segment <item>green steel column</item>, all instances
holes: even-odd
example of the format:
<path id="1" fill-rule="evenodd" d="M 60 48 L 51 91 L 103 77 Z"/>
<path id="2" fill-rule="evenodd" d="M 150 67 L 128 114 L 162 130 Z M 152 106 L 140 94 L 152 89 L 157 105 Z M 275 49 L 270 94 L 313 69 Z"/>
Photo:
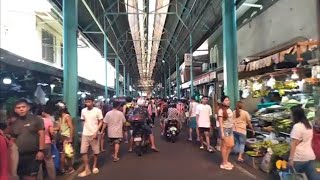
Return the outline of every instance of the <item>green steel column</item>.
<path id="1" fill-rule="evenodd" d="M 126 80 L 127 88 L 126 86 L 127 91 L 127 95 L 130 96 L 131 96 L 131 94 L 129 90 L 130 90 L 129 86 L 130 88 L 130 77 L 128 72 L 126 76 Z"/>
<path id="2" fill-rule="evenodd" d="M 78 102 L 77 98 L 78 86 L 78 73 L 77 50 L 77 45 L 78 15 L 78 8 L 77 10 L 78 5 L 77 0 L 63 0 L 63 58 L 63 65 L 64 63 L 63 72 L 63 89 L 64 101 L 66 102 L 69 111 L 72 118 L 76 118 L 78 114 L 77 112 L 78 110 L 77 102 Z"/>
<path id="3" fill-rule="evenodd" d="M 162 82 L 163 82 L 164 90 L 164 98 L 166 98 L 167 94 L 167 90 L 166 77 L 166 73 L 163 73 L 164 76 L 162 77 L 164 78 Z"/>
<path id="4" fill-rule="evenodd" d="M 126 96 L 126 75 L 125 66 L 123 66 L 123 95 Z"/>
<path id="5" fill-rule="evenodd" d="M 231 108 L 235 109 L 235 103 L 239 100 L 238 79 L 238 70 L 237 47 L 237 36 L 236 13 L 236 3 L 235 5 L 236 0 L 225 0 L 222 4 L 223 24 L 223 60 L 224 84 L 225 94 L 230 97 L 231 103 Z"/>
<path id="6" fill-rule="evenodd" d="M 169 67 L 169 74 L 168 87 L 168 92 L 169 90 L 168 94 L 170 98 L 171 96 L 171 69 L 170 64 L 168 61 Z"/>
<path id="7" fill-rule="evenodd" d="M 177 98 L 180 99 L 181 98 L 180 95 L 180 71 L 179 64 L 178 55 L 176 55 L 176 79 L 177 93 Z"/>
<path id="8" fill-rule="evenodd" d="M 193 54 L 192 49 L 192 33 L 190 33 L 190 39 L 189 37 L 190 42 L 189 46 L 190 46 L 191 62 L 190 69 L 190 79 L 191 83 L 190 88 L 191 98 L 194 94 L 194 88 L 193 83 L 194 79 L 193 68 L 193 63 L 192 52 Z"/>
<path id="9" fill-rule="evenodd" d="M 118 56 L 115 60 L 116 76 L 115 89 L 116 93 L 115 91 L 116 97 L 119 97 L 120 84 L 119 83 L 119 58 Z"/>
<path id="10" fill-rule="evenodd" d="M 109 95 L 108 94 L 108 46 L 107 37 L 105 34 L 104 41 L 104 51 L 105 67 L 105 75 L 106 79 L 105 90 L 105 99 L 107 99 Z"/>

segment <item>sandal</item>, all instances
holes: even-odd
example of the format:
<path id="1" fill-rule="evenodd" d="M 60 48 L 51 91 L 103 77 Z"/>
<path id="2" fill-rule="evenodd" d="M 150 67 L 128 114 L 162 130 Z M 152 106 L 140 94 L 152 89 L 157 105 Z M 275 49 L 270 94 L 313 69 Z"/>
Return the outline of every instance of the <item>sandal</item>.
<path id="1" fill-rule="evenodd" d="M 113 162 L 116 162 L 120 160 L 117 156 L 117 158 L 113 157 Z"/>
<path id="2" fill-rule="evenodd" d="M 159 152 L 159 150 L 155 148 L 151 148 L 152 151 L 155 152 Z"/>
<path id="3" fill-rule="evenodd" d="M 238 159 L 238 162 L 244 162 L 244 159 Z"/>

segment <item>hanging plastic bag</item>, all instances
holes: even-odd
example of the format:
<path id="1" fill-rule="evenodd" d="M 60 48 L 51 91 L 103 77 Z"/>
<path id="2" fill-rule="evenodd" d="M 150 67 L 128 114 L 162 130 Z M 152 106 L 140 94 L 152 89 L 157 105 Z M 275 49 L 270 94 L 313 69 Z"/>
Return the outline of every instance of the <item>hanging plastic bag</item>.
<path id="1" fill-rule="evenodd" d="M 67 158 L 73 158 L 74 156 L 74 150 L 71 143 L 65 142 L 64 147 L 64 151 Z"/>
<path id="2" fill-rule="evenodd" d="M 56 170 L 60 169 L 60 154 L 58 149 L 56 145 L 57 144 L 51 144 L 51 149 L 52 157 L 54 162 L 55 168 Z"/>

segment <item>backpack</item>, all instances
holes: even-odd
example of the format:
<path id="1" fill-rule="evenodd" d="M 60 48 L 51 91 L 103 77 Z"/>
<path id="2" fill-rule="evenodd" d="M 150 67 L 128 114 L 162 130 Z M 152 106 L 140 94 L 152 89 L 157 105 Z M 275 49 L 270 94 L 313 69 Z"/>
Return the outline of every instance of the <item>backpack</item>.
<path id="1" fill-rule="evenodd" d="M 163 103 L 162 106 L 162 111 L 164 112 L 168 112 L 168 104 L 167 103 Z"/>
<path id="2" fill-rule="evenodd" d="M 126 107 L 126 114 L 125 114 L 127 118 L 130 114 L 133 114 L 134 106 L 132 103 L 129 103 L 125 105 Z"/>

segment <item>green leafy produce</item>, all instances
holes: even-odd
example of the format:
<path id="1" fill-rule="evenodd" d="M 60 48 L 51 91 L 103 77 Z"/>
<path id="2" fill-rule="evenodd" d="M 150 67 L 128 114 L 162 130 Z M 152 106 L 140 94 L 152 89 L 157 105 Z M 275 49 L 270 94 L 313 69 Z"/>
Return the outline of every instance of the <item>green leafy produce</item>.
<path id="1" fill-rule="evenodd" d="M 273 154 L 277 156 L 282 157 L 289 154 L 290 149 L 290 145 L 288 143 L 285 143 L 281 144 L 276 144 L 271 146 L 271 148 L 273 152 Z"/>
<path id="2" fill-rule="evenodd" d="M 273 130 L 274 128 L 276 132 L 279 132 L 290 133 L 291 129 L 292 129 L 293 123 L 290 119 L 285 119 L 281 120 L 277 120 L 273 121 L 272 128 L 273 126 Z"/>

